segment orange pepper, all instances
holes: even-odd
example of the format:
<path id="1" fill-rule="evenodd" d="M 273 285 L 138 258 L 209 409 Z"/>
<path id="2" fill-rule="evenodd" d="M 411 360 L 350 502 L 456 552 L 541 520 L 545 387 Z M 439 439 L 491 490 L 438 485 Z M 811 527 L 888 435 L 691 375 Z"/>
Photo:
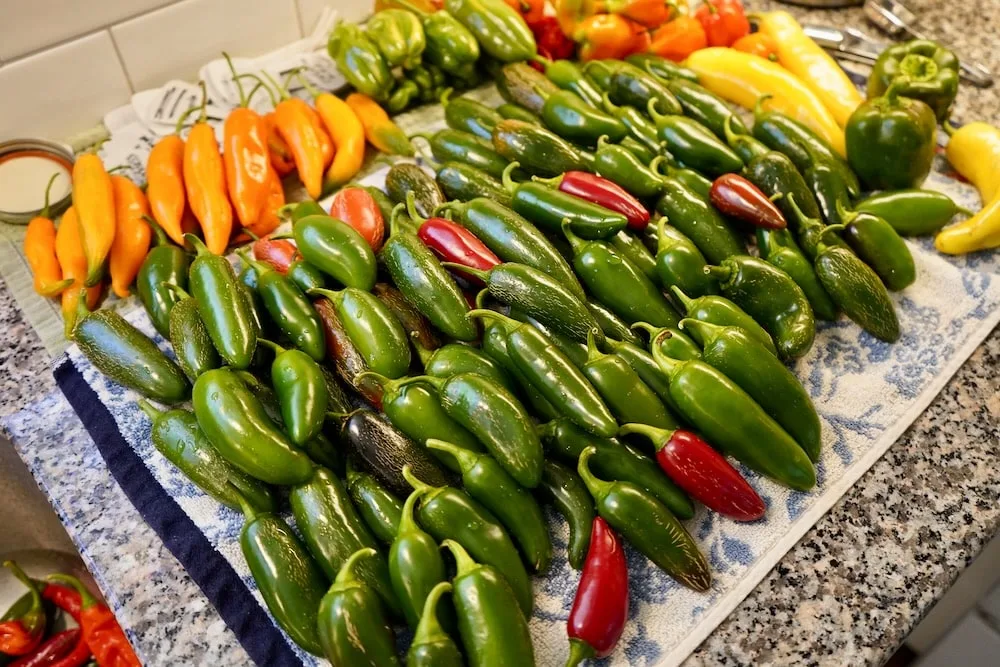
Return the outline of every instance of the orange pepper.
<path id="1" fill-rule="evenodd" d="M 79 299 L 87 274 L 87 260 L 82 247 L 80 231 L 80 224 L 75 207 L 71 206 L 64 212 L 56 233 L 55 244 L 55 252 L 65 276 L 73 280 L 72 284 L 61 293 L 61 309 L 64 320 L 64 334 L 69 339 L 75 324 Z M 99 284 L 87 289 L 87 304 L 90 309 L 96 307 L 103 287 Z"/>
<path id="2" fill-rule="evenodd" d="M 244 227 L 256 223 L 269 193 L 269 175 L 272 170 L 268 153 L 266 129 L 260 115 L 247 106 L 261 83 L 247 95 L 227 53 L 223 53 L 232 73 L 240 98 L 239 106 L 228 114 L 224 122 L 222 158 L 225 170 L 227 190 L 239 223 Z"/>
<path id="3" fill-rule="evenodd" d="M 347 96 L 345 102 L 353 111 L 364 127 L 366 139 L 379 150 L 390 155 L 414 156 L 414 149 L 408 137 L 389 117 L 379 104 L 372 99 L 360 93 L 355 92 Z"/>
<path id="4" fill-rule="evenodd" d="M 144 218 L 149 215 L 150 211 L 146 196 L 139 187 L 128 178 L 118 175 L 111 176 L 115 205 L 116 235 L 110 251 L 109 268 L 112 289 L 119 297 L 124 298 L 130 295 L 129 288 L 146 256 L 150 244 L 151 230 Z"/>
<path id="5" fill-rule="evenodd" d="M 294 171 L 295 165 L 289 146 L 278 131 L 276 125 L 276 115 L 273 111 L 263 116 L 263 123 L 265 128 L 270 162 L 275 171 L 282 177 Z"/>
<path id="6" fill-rule="evenodd" d="M 529 25 L 542 19 L 544 15 L 545 4 L 545 0 L 504 0 L 505 3 L 516 11 L 525 21 Z"/>
<path id="7" fill-rule="evenodd" d="M 646 31 L 642 26 L 618 14 L 595 14 L 580 22 L 573 36 L 574 40 L 581 44 L 578 55 L 581 61 L 588 61 L 598 59 L 621 59 L 644 46 Z"/>
<path id="8" fill-rule="evenodd" d="M 183 236 L 182 221 L 186 205 L 186 196 L 183 177 L 183 162 L 185 141 L 176 133 L 159 140 L 152 149 L 148 157 L 146 168 L 147 194 L 153 218 L 175 243 L 182 246 L 184 242 Z"/>
<path id="9" fill-rule="evenodd" d="M 571 37 L 576 34 L 578 28 L 583 21 L 596 13 L 598 8 L 594 0 L 553 0 L 555 16 L 563 33 Z"/>
<path id="10" fill-rule="evenodd" d="M 257 220 L 253 224 L 246 226 L 246 230 L 259 237 L 267 235 L 282 223 L 278 211 L 285 203 L 285 195 L 281 180 L 273 169 L 269 174 L 268 193 Z"/>
<path id="11" fill-rule="evenodd" d="M 674 4 L 668 0 L 605 0 L 606 8 L 609 13 L 617 14 L 634 21 L 648 28 L 655 28 L 668 21 L 677 13 Z"/>
<path id="12" fill-rule="evenodd" d="M 756 32 L 744 36 L 735 41 L 731 46 L 733 49 L 762 57 L 772 61 L 778 61 L 777 46 L 774 39 L 770 35 L 760 32 Z"/>
<path id="13" fill-rule="evenodd" d="M 750 25 L 740 0 L 707 0 L 695 13 L 695 18 L 703 25 L 709 46 L 730 46 L 738 39 L 750 33 Z"/>
<path id="14" fill-rule="evenodd" d="M 73 187 L 73 201 L 80 224 L 80 231 L 84 252 L 87 259 L 87 274 L 85 285 L 90 287 L 99 283 L 104 274 L 104 265 L 114 239 L 115 231 L 115 212 L 113 191 L 110 178 L 99 157 L 94 154 L 83 154 L 77 158 L 72 171 Z"/>
<path id="15" fill-rule="evenodd" d="M 319 91 L 312 86 L 303 77 L 302 82 L 310 93 L 314 95 L 314 105 L 321 120 L 334 143 L 334 155 L 326 174 L 326 186 L 337 187 L 349 181 L 359 172 L 363 164 L 365 155 L 365 128 L 351 107 L 345 102 L 332 94 Z"/>
<path id="16" fill-rule="evenodd" d="M 207 90 L 202 80 L 202 101 L 198 120 L 190 130 L 185 146 L 183 164 L 184 179 L 189 205 L 203 232 L 206 247 L 214 254 L 223 254 L 228 244 L 233 225 L 233 211 L 227 195 L 225 171 L 214 129 L 206 121 Z"/>
<path id="17" fill-rule="evenodd" d="M 314 121 L 314 110 L 303 100 L 289 96 L 288 92 L 269 76 L 264 74 L 279 91 L 281 98 L 275 109 L 275 127 L 288 146 L 292 155 L 300 178 L 310 197 L 317 200 L 322 193 L 323 173 L 324 167 L 322 149 L 322 140 Z"/>
<path id="18" fill-rule="evenodd" d="M 330 135 L 327 130 L 323 121 L 315 108 L 307 104 L 308 109 L 319 140 L 323 166 L 324 169 L 329 166 L 334 156 L 334 144 Z"/>
<path id="19" fill-rule="evenodd" d="M 647 48 L 647 51 L 678 62 L 683 60 L 692 53 L 707 46 L 707 38 L 704 28 L 698 20 L 688 16 L 679 16 L 679 17 L 659 27 L 653 32 L 651 42 Z"/>
<path id="20" fill-rule="evenodd" d="M 52 185 L 58 176 L 58 172 L 50 178 L 45 193 L 44 206 L 40 214 L 29 222 L 24 239 L 24 253 L 33 274 L 35 292 L 44 297 L 56 296 L 74 282 L 72 278 L 63 278 L 63 273 L 55 251 L 56 232 L 54 223 L 49 216 L 50 193 Z"/>

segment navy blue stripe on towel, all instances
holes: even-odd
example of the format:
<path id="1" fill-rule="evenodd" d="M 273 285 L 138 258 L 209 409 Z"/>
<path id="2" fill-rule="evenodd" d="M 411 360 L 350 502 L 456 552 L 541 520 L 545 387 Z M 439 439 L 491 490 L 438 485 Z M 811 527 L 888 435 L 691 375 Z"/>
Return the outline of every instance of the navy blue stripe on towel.
<path id="1" fill-rule="evenodd" d="M 216 551 L 190 518 L 165 491 L 120 433 L 110 412 L 69 359 L 65 359 L 54 371 L 56 382 L 95 442 L 111 473 L 131 502 L 201 589 L 256 664 L 269 667 L 300 667 L 302 663 L 229 563 Z"/>

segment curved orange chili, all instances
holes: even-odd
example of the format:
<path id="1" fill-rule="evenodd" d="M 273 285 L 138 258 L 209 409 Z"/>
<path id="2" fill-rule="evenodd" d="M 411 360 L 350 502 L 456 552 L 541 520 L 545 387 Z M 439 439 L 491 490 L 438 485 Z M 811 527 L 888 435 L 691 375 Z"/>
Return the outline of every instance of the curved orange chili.
<path id="1" fill-rule="evenodd" d="M 281 180 L 275 171 L 271 170 L 268 179 L 268 193 L 257 219 L 252 225 L 246 226 L 246 230 L 259 237 L 269 234 L 282 223 L 278 213 L 279 209 L 285 204 L 285 195 Z"/>
<path id="2" fill-rule="evenodd" d="M 295 170 L 295 163 L 289 147 L 277 129 L 276 122 L 276 115 L 273 111 L 263 116 L 263 121 L 267 135 L 267 142 L 270 161 L 272 166 L 279 176 L 285 176 Z"/>
<path id="3" fill-rule="evenodd" d="M 228 114 L 224 122 L 222 152 L 228 194 L 240 225 L 246 227 L 256 223 L 270 191 L 269 174 L 272 170 L 268 151 L 266 130 L 260 115 L 247 106 L 257 88 L 247 95 L 228 54 L 224 52 L 224 56 L 233 75 L 233 80 L 237 87 L 240 100 L 239 106 Z"/>
<path id="4" fill-rule="evenodd" d="M 118 175 L 111 175 L 115 206 L 116 234 L 110 251 L 109 268 L 112 290 L 121 298 L 129 296 L 129 288 L 146 256 L 150 245 L 151 229 L 143 217 L 149 215 L 150 211 L 146 196 L 139 187 L 128 178 Z"/>
<path id="5" fill-rule="evenodd" d="M 310 116 L 316 129 L 317 135 L 320 141 L 320 145 L 323 167 L 325 169 L 329 166 L 334 156 L 335 150 L 334 144 L 331 136 L 327 130 L 323 121 L 318 113 L 317 109 L 307 103 L 307 107 L 310 112 Z"/>
<path id="6" fill-rule="evenodd" d="M 115 236 L 114 202 L 113 191 L 110 178 L 100 158 L 95 154 L 88 153 L 79 156 L 74 164 L 72 173 L 73 187 L 73 201 L 80 224 L 80 231 L 82 243 L 87 262 L 87 274 L 84 285 L 90 287 L 99 283 L 104 274 L 106 260 Z"/>
<path id="7" fill-rule="evenodd" d="M 299 177 L 311 198 L 318 199 L 322 191 L 324 165 L 322 151 L 322 140 L 318 132 L 312 115 L 314 111 L 304 100 L 290 97 L 285 90 L 265 73 L 271 81 L 272 85 L 276 86 L 282 98 L 275 108 L 275 120 L 278 131 L 289 146 L 296 165 Z"/>
<path id="8" fill-rule="evenodd" d="M 344 101 L 332 94 L 319 91 L 302 78 L 302 83 L 313 96 L 316 110 L 334 145 L 334 155 L 325 176 L 327 186 L 338 187 L 351 180 L 360 170 L 363 164 L 365 155 L 365 131 L 364 126 L 352 108 Z"/>
<path id="9" fill-rule="evenodd" d="M 228 244 L 232 229 L 232 208 L 227 195 L 225 171 L 214 129 L 206 121 L 207 90 L 202 80 L 202 100 L 199 118 L 190 131 L 185 145 L 183 167 L 185 187 L 191 210 L 201 226 L 206 246 L 213 254 L 223 254 Z"/>
<path id="10" fill-rule="evenodd" d="M 65 277 L 72 279 L 73 283 L 61 293 L 61 309 L 64 320 L 64 334 L 69 338 L 75 324 L 79 297 L 87 275 L 87 260 L 82 248 L 79 220 L 74 206 L 70 206 L 64 213 L 56 232 L 55 245 L 55 252 Z M 96 306 L 101 294 L 101 284 L 87 288 L 87 307 L 92 309 Z"/>
<path id="11" fill-rule="evenodd" d="M 347 96 L 345 103 L 354 111 L 356 116 L 363 125 L 367 141 L 385 154 L 410 156 L 414 155 L 414 149 L 409 139 L 403 130 L 396 125 L 380 105 L 368 96 L 355 92 Z"/>
<path id="12" fill-rule="evenodd" d="M 24 239 L 24 253 L 32 272 L 34 289 L 41 296 L 52 297 L 57 295 L 74 282 L 72 278 L 63 278 L 63 273 L 55 251 L 56 232 L 54 222 L 49 218 L 50 196 L 51 187 L 59 174 L 55 172 L 50 179 L 45 191 L 44 206 L 40 214 L 29 222 Z"/>
<path id="13" fill-rule="evenodd" d="M 183 175 L 183 162 L 185 142 L 176 132 L 159 140 L 153 147 L 148 157 L 146 166 L 147 194 L 152 216 L 173 241 L 179 245 L 184 244 L 182 222 L 186 205 L 186 196 Z"/>

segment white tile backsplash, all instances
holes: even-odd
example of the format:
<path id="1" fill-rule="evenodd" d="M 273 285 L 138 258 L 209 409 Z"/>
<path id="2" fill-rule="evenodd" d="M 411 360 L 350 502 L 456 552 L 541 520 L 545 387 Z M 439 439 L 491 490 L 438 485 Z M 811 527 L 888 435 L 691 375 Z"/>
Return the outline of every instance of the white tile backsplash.
<path id="1" fill-rule="evenodd" d="M 17 136 L 39 136 L 54 139 L 62 139 L 91 127 L 100 121 L 105 112 L 129 101 L 131 90 L 108 31 L 102 30 L 0 67 L 0 88 L 3 92 L 4 103 L 0 105 L 0 140 Z"/>

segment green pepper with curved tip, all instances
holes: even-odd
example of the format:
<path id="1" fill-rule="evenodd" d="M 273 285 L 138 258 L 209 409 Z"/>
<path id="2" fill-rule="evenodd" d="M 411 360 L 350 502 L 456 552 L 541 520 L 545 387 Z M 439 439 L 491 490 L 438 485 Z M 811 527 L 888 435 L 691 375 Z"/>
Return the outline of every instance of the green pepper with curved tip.
<path id="1" fill-rule="evenodd" d="M 167 285 L 175 285 L 182 288 L 187 287 L 190 258 L 183 248 L 173 244 L 160 226 L 147 220 L 155 235 L 153 246 L 149 251 L 142 263 L 136 276 L 136 290 L 139 298 L 158 332 L 165 337 L 169 338 L 169 314 L 174 305 L 180 300 L 180 296 L 167 288 Z"/>
<path id="2" fill-rule="evenodd" d="M 844 221 L 840 216 L 842 210 L 846 210 L 850 205 L 850 195 L 841 174 L 827 164 L 817 163 L 803 171 L 803 178 L 814 196 L 822 214 L 823 219 L 829 224 L 840 224 Z"/>
<path id="3" fill-rule="evenodd" d="M 748 165 L 756 158 L 764 156 L 772 151 L 769 147 L 749 134 L 739 117 L 731 113 L 723 121 L 721 138 L 725 140 L 728 146 Z M 733 126 L 738 123 L 742 126 L 742 131 L 734 130 Z"/>
<path id="4" fill-rule="evenodd" d="M 512 8 L 501 0 L 445 0 L 444 8 L 474 35 L 485 53 L 500 62 L 511 63 L 528 60 L 536 56 L 536 46 L 533 34 L 519 14 Z"/>
<path id="5" fill-rule="evenodd" d="M 294 240 L 299 251 L 308 262 L 343 285 L 369 291 L 375 285 L 377 268 L 375 256 L 370 246 L 361 235 L 348 224 L 329 216 L 309 215 L 298 221 L 293 228 Z"/>
<path id="6" fill-rule="evenodd" d="M 603 304 L 593 300 L 588 300 L 586 305 L 607 338 L 638 344 L 642 343 L 641 339 L 635 334 L 627 323 Z"/>
<path id="7" fill-rule="evenodd" d="M 370 369 L 389 378 L 402 377 L 409 369 L 411 358 L 408 338 L 399 321 L 382 301 L 368 292 L 354 288 L 348 287 L 339 291 L 320 289 L 310 290 L 310 294 L 328 298 L 333 305 L 349 337 L 364 358 Z"/>
<path id="8" fill-rule="evenodd" d="M 919 236 L 933 233 L 939 230 L 958 214 L 971 216 L 973 212 L 957 205 L 948 195 L 931 190 L 908 189 L 874 194 L 855 204 L 853 208 L 858 212 L 870 213 L 881 218 L 890 224 L 901 236 Z"/>
<path id="9" fill-rule="evenodd" d="M 546 502 L 551 503 L 566 520 L 569 527 L 569 540 L 567 549 L 568 561 L 571 567 L 578 570 L 582 569 L 589 547 L 591 530 L 595 512 L 592 498 L 581 480 L 576 473 L 564 465 L 551 461 L 546 461 L 542 481 L 537 492 Z"/>
<path id="10" fill-rule="evenodd" d="M 436 178 L 438 185 L 449 200 L 456 200 L 464 202 L 480 197 L 491 199 L 504 206 L 510 206 L 510 195 L 499 180 L 484 171 L 462 162 L 456 161 L 448 161 L 437 170 Z"/>
<path id="11" fill-rule="evenodd" d="M 184 238 L 195 247 L 197 254 L 189 269 L 190 294 L 195 298 L 199 312 L 214 346 L 226 364 L 241 369 L 249 367 L 253 359 L 256 343 L 256 336 L 249 304 L 243 298 L 233 298 L 237 294 L 242 294 L 236 275 L 231 264 L 223 257 L 210 253 L 199 238 L 187 233 Z"/>
<path id="12" fill-rule="evenodd" d="M 658 174 L 672 178 L 706 202 L 710 201 L 712 181 L 696 171 L 683 167 L 672 165 L 666 156 L 656 156 L 650 164 L 650 169 Z M 659 169 L 662 165 L 663 170 Z"/>
<path id="13" fill-rule="evenodd" d="M 385 488 L 371 475 L 348 465 L 345 480 L 348 493 L 357 512 L 364 524 L 378 541 L 389 546 L 395 538 L 399 528 L 403 505 L 395 495 Z"/>
<path id="14" fill-rule="evenodd" d="M 546 77 L 560 89 L 573 92 L 593 107 L 599 109 L 601 108 L 601 93 L 586 77 L 581 69 L 575 62 L 563 59 L 552 61 L 537 56 L 534 61 L 542 64 Z"/>
<path id="15" fill-rule="evenodd" d="M 815 320 L 807 297 L 788 274 L 760 259 L 745 255 L 728 258 L 718 266 L 709 266 L 706 270 L 719 280 L 722 292 L 769 332 L 782 359 L 796 359 L 807 353 L 812 346 L 815 336 Z"/>
<path id="16" fill-rule="evenodd" d="M 204 492 L 219 502 L 233 509 L 240 510 L 240 497 L 256 510 L 263 512 L 272 512 L 276 510 L 277 504 L 270 488 L 231 464 L 218 453 L 199 427 L 195 416 L 190 410 L 174 409 L 165 412 L 156 409 L 143 398 L 138 403 L 140 408 L 152 421 L 151 440 L 158 451 L 162 454 Z"/>
<path id="17" fill-rule="evenodd" d="M 431 352 L 417 345 L 417 350 L 426 374 L 435 377 L 446 379 L 458 374 L 468 372 L 475 373 L 487 378 L 513 392 L 515 388 L 511 379 L 501 365 L 479 349 L 466 345 L 449 343 Z M 437 439 L 448 440 L 444 436 Z"/>
<path id="18" fill-rule="evenodd" d="M 548 533 L 548 528 L 539 506 L 530 493 L 521 487 L 489 455 L 473 453 L 445 441 L 432 439 L 427 442 L 428 448 L 453 457 L 461 471 L 464 486 L 467 492 L 496 516 L 514 539 L 524 557 L 535 572 L 546 571 L 551 559 L 551 544 Z"/>
<path id="19" fill-rule="evenodd" d="M 304 650 L 315 655 L 322 655 L 321 633 L 317 632 L 318 611 L 328 582 L 322 571 L 292 529 L 276 514 L 269 512 L 260 513 L 237 493 L 245 520 L 240 536 L 241 551 L 268 609 L 280 627 Z"/>
<path id="20" fill-rule="evenodd" d="M 520 370 L 511 357 L 508 348 L 506 329 L 500 323 L 487 320 L 483 322 L 483 335 L 482 348 L 484 352 L 503 367 L 516 381 L 519 388 L 517 394 L 523 397 L 531 408 L 533 414 L 546 419 L 553 419 L 559 416 L 559 412 L 539 391 Z"/>
<path id="21" fill-rule="evenodd" d="M 832 321 L 837 317 L 838 309 L 821 284 L 811 262 L 800 249 L 789 229 L 774 230 L 758 227 L 756 233 L 758 248 L 761 258 L 776 267 L 786 272 L 798 285 L 806 296 L 817 319 Z"/>
<path id="22" fill-rule="evenodd" d="M 452 89 L 448 88 L 441 97 L 440 101 L 444 111 L 445 122 L 451 129 L 467 132 L 488 141 L 492 140 L 493 128 L 504 118 L 493 109 L 468 97 L 451 98 Z"/>
<path id="23" fill-rule="evenodd" d="M 443 9 L 430 13 L 424 11 L 408 2 L 402 0 L 396 3 L 418 15 L 422 22 L 426 43 L 422 59 L 427 63 L 451 74 L 459 74 L 464 73 L 477 62 L 480 56 L 480 47 L 474 35 L 453 16 L 447 11 Z"/>
<path id="24" fill-rule="evenodd" d="M 336 63 L 339 70 L 356 90 L 379 102 L 387 101 L 394 82 L 390 68 L 376 44 L 368 37 L 360 26 L 346 22 L 340 22 L 334 27 L 327 44 L 327 50 L 330 56 Z"/>
<path id="25" fill-rule="evenodd" d="M 613 353 L 626 361 L 636 372 L 645 384 L 651 388 L 665 404 L 674 409 L 670 398 L 667 380 L 653 360 L 649 352 L 641 347 L 642 343 L 636 344 L 608 339 L 607 343 Z"/>
<path id="26" fill-rule="evenodd" d="M 684 165 L 712 177 L 741 171 L 745 165 L 739 156 L 708 129 L 696 120 L 678 114 L 663 114 L 658 111 L 656 100 L 651 100 L 647 109 L 657 126 L 658 135 L 672 155 Z"/>
<path id="27" fill-rule="evenodd" d="M 436 585 L 447 580 L 445 564 L 436 541 L 415 522 L 414 513 L 415 504 L 429 491 L 430 487 L 422 487 L 411 492 L 404 504 L 397 534 L 389 551 L 389 571 L 393 589 L 400 602 L 408 625 L 413 629 L 417 627 L 427 596 Z"/>
<path id="28" fill-rule="evenodd" d="M 392 166 L 385 176 L 385 183 L 386 191 L 390 199 L 397 203 L 406 203 L 410 197 L 412 192 L 413 203 L 412 207 L 420 216 L 429 217 L 437 207 L 444 203 L 445 199 L 433 177 L 421 167 L 413 163 L 400 162 Z M 410 217 L 415 217 L 412 211 Z"/>
<path id="29" fill-rule="evenodd" d="M 546 128 L 526 122 L 514 120 L 504 120 L 493 129 L 493 145 L 496 152 L 509 161 L 517 160 L 527 172 L 542 176 L 557 176 L 568 171 L 589 171 L 593 161 L 593 155 L 580 149 Z"/>
<path id="30" fill-rule="evenodd" d="M 442 545 L 449 549 L 456 563 L 456 575 L 453 581 L 453 597 L 458 618 L 459 631 L 470 667 L 486 667 L 490 665 L 535 665 L 530 632 L 527 619 L 528 613 L 518 609 L 515 603 L 517 591 L 509 580 L 505 581 L 504 573 L 480 558 L 477 563 L 459 541 L 448 539 Z"/>
<path id="31" fill-rule="evenodd" d="M 651 354 L 664 373 L 668 375 L 671 395 L 685 419 L 725 454 L 732 456 L 749 467 L 782 484 L 798 491 L 808 491 L 816 485 L 816 475 L 812 464 L 802 447 L 741 388 L 720 371 L 701 360 L 678 361 L 666 357 L 655 344 Z"/>
<path id="32" fill-rule="evenodd" d="M 266 339 L 259 339 L 258 343 L 272 348 L 275 353 L 275 358 L 271 366 L 271 381 L 280 404 L 283 422 L 287 433 L 294 444 L 302 446 L 321 432 L 325 420 L 329 398 L 326 386 L 326 380 L 320 367 L 308 354 L 296 349 L 288 350 Z"/>
<path id="33" fill-rule="evenodd" d="M 631 194 L 642 199 L 658 196 L 663 189 L 663 180 L 661 176 L 651 169 L 629 150 L 621 145 L 612 144 L 601 138 L 598 143 L 594 156 L 594 170 L 602 177 L 612 181 L 626 190 Z"/>
<path id="34" fill-rule="evenodd" d="M 727 135 L 725 128 L 727 121 L 731 124 L 731 132 L 742 135 L 749 135 L 749 131 L 740 118 L 734 115 L 730 107 L 722 99 L 699 84 L 682 78 L 674 78 L 667 81 L 665 85 L 678 101 L 683 109 L 684 115 L 700 123 L 711 131 L 720 139 L 726 139 Z"/>
<path id="35" fill-rule="evenodd" d="M 616 60 L 604 59 L 606 60 L 594 60 L 587 62 L 583 69 L 584 75 L 598 90 L 604 92 L 609 92 L 611 87 L 611 82 L 613 74 L 620 66 L 620 61 Z"/>
<path id="36" fill-rule="evenodd" d="M 746 248 L 743 241 L 730 224 L 710 203 L 675 177 L 662 177 L 662 195 L 656 204 L 656 210 L 667 218 L 671 224 L 691 240 L 709 262 L 719 262 L 732 255 L 745 254 Z"/>
<path id="37" fill-rule="evenodd" d="M 399 67 L 410 69 L 420 64 L 422 55 L 427 43 L 422 24 L 418 16 L 405 9 L 389 8 L 377 12 L 368 21 L 365 27 L 366 32 L 375 44 L 390 68 Z"/>
<path id="38" fill-rule="evenodd" d="M 717 280 L 705 272 L 706 260 L 696 245 L 676 228 L 668 226 L 666 217 L 661 217 L 658 223 L 658 246 L 655 261 L 659 285 L 666 289 L 677 287 L 685 293 L 698 297 L 710 294 L 717 294 L 719 290 Z"/>
<path id="39" fill-rule="evenodd" d="M 646 110 L 651 101 L 655 101 L 656 105 L 670 114 L 682 114 L 682 108 L 676 97 L 672 94 L 665 84 L 646 71 L 627 62 L 621 62 L 611 74 L 608 91 L 611 100 L 616 104 L 631 106 L 641 110 Z"/>
<path id="40" fill-rule="evenodd" d="M 668 357 L 679 360 L 698 359 L 702 357 L 701 348 L 686 334 L 675 327 L 655 327 L 645 322 L 637 322 L 632 325 L 633 329 L 640 329 L 646 331 L 650 341 L 659 340 L 662 352 Z M 664 331 L 669 331 L 670 336 L 660 337 Z"/>
<path id="41" fill-rule="evenodd" d="M 599 102 L 603 109 L 623 123 L 634 138 L 655 154 L 661 150 L 660 141 L 657 135 L 656 127 L 640 109 L 627 105 L 615 105 L 607 92 L 601 94 Z"/>
<path id="42" fill-rule="evenodd" d="M 630 63 L 647 71 L 661 80 L 669 81 L 675 79 L 684 79 L 695 83 L 699 81 L 697 74 L 693 71 L 657 54 L 638 52 L 628 56 L 625 60 Z"/>
<path id="43" fill-rule="evenodd" d="M 578 368 L 581 368 L 586 361 L 586 345 L 574 341 L 534 318 L 529 316 L 517 308 L 510 308 L 509 317 L 519 322 L 526 323 L 537 329 L 565 356 Z"/>
<path id="44" fill-rule="evenodd" d="M 563 221 L 563 231 L 574 252 L 573 266 L 592 295 L 629 323 L 645 319 L 658 326 L 676 325 L 680 318 L 659 290 L 643 273 L 608 244 L 600 241 L 585 241 L 574 234 L 567 221 Z"/>
<path id="45" fill-rule="evenodd" d="M 442 603 L 442 594 L 453 592 L 451 583 L 443 581 L 435 586 L 427 596 L 413 639 L 407 652 L 406 663 L 407 667 L 464 667 L 464 662 L 458 647 L 439 622 L 437 610 Z"/>
<path id="46" fill-rule="evenodd" d="M 818 218 L 821 214 L 818 202 L 801 174 L 789 158 L 780 152 L 772 150 L 749 161 L 742 174 L 775 202 L 793 231 L 800 231 L 795 228 L 795 217 L 789 200 L 792 196 L 810 218 Z"/>
<path id="47" fill-rule="evenodd" d="M 547 96 L 559 89 L 555 84 L 526 62 L 516 62 L 505 64 L 492 73 L 498 91 L 503 99 L 520 107 L 534 114 L 539 114 Z M 536 118 L 528 123 L 539 124 L 540 119 Z"/>
<path id="48" fill-rule="evenodd" d="M 651 163 L 656 157 L 656 153 L 646 145 L 640 142 L 632 136 L 626 136 L 618 145 L 631 153 L 644 165 Z"/>
<path id="49" fill-rule="evenodd" d="M 533 606 L 533 597 L 530 579 L 517 550 L 505 528 L 491 512 L 465 492 L 450 486 L 432 486 L 416 478 L 407 465 L 402 472 L 414 489 L 423 492 L 422 500 L 417 510 L 417 518 L 420 525 L 438 541 L 453 540 L 461 545 L 483 563 L 490 565 L 500 572 L 513 590 L 516 600 L 512 606 L 529 615 Z"/>
<path id="50" fill-rule="evenodd" d="M 757 340 L 777 357 L 777 349 L 771 336 L 759 323 L 736 304 L 724 297 L 716 295 L 707 295 L 692 299 L 677 287 L 671 287 L 672 292 L 675 298 L 680 304 L 685 317 L 718 325 L 739 327 Z"/>
<path id="51" fill-rule="evenodd" d="M 509 162 L 508 158 L 502 155 L 496 150 L 490 140 L 481 138 L 467 132 L 449 128 L 445 128 L 428 137 L 424 135 L 414 135 L 424 137 L 427 141 L 435 160 L 439 162 L 456 162 L 463 163 L 480 170 L 496 179 L 501 178 L 503 171 Z"/>
<path id="52" fill-rule="evenodd" d="M 541 119 L 533 112 L 516 104 L 508 102 L 497 106 L 496 111 L 505 119 L 516 120 L 538 125 L 541 125 Z"/>
<path id="53" fill-rule="evenodd" d="M 844 221 L 845 226 L 843 232 L 845 239 L 859 257 L 867 263 L 879 276 L 889 290 L 898 291 L 912 284 L 916 278 L 916 270 L 912 254 L 904 241 L 888 222 L 871 213 L 841 211 L 840 216 Z"/>
<path id="54" fill-rule="evenodd" d="M 667 507 L 639 487 L 629 482 L 618 481 L 610 482 L 596 477 L 590 470 L 589 462 L 596 452 L 595 448 L 589 447 L 581 453 L 577 466 L 578 473 L 594 499 L 597 512 L 604 519 L 639 551 L 678 582 L 696 591 L 707 591 L 711 584 L 711 576 L 708 563 L 691 536 Z"/>
<path id="55" fill-rule="evenodd" d="M 573 92 L 568 90 L 560 90 L 549 95 L 545 101 L 540 114 L 543 122 L 548 128 L 560 136 L 571 141 L 592 145 L 600 136 L 607 136 L 613 141 L 620 141 L 629 133 L 629 129 L 620 119 L 596 109 Z"/>
<path id="56" fill-rule="evenodd" d="M 386 667 L 399 665 L 392 628 L 385 616 L 378 596 L 375 591 L 356 575 L 355 571 L 363 561 L 378 557 L 375 548 L 364 548 L 355 552 L 347 559 L 318 605 L 318 635 L 324 656 L 334 665 L 367 665 Z"/>

